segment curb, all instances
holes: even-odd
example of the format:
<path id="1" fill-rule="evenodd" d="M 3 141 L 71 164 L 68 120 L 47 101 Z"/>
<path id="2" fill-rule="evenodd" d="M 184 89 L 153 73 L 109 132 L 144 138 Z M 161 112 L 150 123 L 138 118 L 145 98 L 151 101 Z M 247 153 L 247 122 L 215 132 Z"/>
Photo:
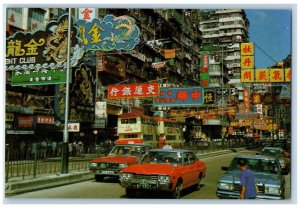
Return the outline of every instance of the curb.
<path id="1" fill-rule="evenodd" d="M 235 148 L 237 149 L 223 150 L 214 152 L 206 153 L 199 153 L 195 155 L 199 158 L 199 159 L 211 157 L 216 156 L 227 154 L 233 153 L 234 152 L 238 152 L 246 150 L 245 148 Z"/>
<path id="2" fill-rule="evenodd" d="M 53 175 L 45 176 L 45 178 L 35 180 L 27 181 L 16 182 L 16 183 L 5 184 L 5 196 L 10 196 L 27 192 L 35 191 L 47 188 L 50 188 L 80 182 L 90 180 L 94 178 L 94 177 L 95 176 L 88 171 L 87 172 L 79 173 L 73 173 L 58 175 Z"/>

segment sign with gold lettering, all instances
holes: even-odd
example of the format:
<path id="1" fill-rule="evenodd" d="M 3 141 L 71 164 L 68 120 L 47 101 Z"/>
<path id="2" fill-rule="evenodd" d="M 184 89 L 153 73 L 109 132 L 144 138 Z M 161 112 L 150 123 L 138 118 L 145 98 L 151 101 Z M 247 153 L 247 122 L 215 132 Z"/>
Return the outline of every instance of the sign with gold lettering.
<path id="1" fill-rule="evenodd" d="M 135 25 L 135 19 L 129 16 L 120 16 L 116 17 L 110 14 L 105 16 L 102 20 L 98 18 L 93 19 L 90 23 L 84 20 L 78 20 L 76 24 L 77 24 L 79 31 L 81 40 L 81 44 L 85 49 L 94 50 L 106 51 L 119 50 L 124 50 L 128 51 L 133 50 L 136 45 L 140 42 L 139 36 L 140 32 L 139 28 Z"/>
<path id="2" fill-rule="evenodd" d="M 68 15 L 62 15 L 58 21 L 51 21 L 46 27 L 45 31 L 40 30 L 33 33 L 27 33 L 19 32 L 6 39 L 6 70 L 12 71 L 11 85 L 15 86 L 38 85 L 65 83 L 65 74 L 67 55 L 67 45 L 68 23 Z M 83 49 L 76 45 L 77 41 L 77 31 L 76 27 L 72 26 L 71 30 L 71 46 L 72 44 L 71 53 L 71 66 L 75 66 L 83 54 Z"/>

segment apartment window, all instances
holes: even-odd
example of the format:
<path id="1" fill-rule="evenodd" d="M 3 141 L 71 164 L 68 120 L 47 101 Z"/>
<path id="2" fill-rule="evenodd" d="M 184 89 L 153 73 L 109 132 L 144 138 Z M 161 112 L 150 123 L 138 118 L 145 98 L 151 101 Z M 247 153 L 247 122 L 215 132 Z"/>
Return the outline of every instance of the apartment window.
<path id="1" fill-rule="evenodd" d="M 16 12 L 22 14 L 22 10 L 23 12 L 22 8 L 11 8 L 11 10 Z"/>
<path id="2" fill-rule="evenodd" d="M 39 9 L 31 9 L 29 13 L 29 16 L 30 18 L 39 22 L 43 22 L 44 20 L 44 11 Z"/>

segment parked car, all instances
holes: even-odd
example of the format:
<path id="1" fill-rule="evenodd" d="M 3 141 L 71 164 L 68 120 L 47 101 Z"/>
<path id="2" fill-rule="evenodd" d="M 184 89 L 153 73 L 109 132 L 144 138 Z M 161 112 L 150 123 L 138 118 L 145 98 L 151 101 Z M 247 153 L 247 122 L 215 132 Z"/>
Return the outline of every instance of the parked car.
<path id="1" fill-rule="evenodd" d="M 120 170 L 131 165 L 137 164 L 141 158 L 143 154 L 144 154 L 152 147 L 148 144 L 127 144 L 125 145 L 117 145 L 112 149 L 108 155 L 108 156 L 98 158 L 91 161 L 90 162 L 90 171 L 95 174 L 95 178 L 97 182 L 103 181 L 104 177 L 109 176 L 119 177 Z"/>
<path id="2" fill-rule="evenodd" d="M 261 151 L 260 155 L 272 156 L 278 158 L 279 160 L 280 165 L 283 171 L 289 172 L 290 168 L 290 162 L 289 153 L 282 148 L 280 147 L 264 147 Z"/>
<path id="3" fill-rule="evenodd" d="M 218 180 L 218 184 L 216 194 L 220 198 L 229 198 L 236 199 L 240 198 L 241 185 L 240 184 L 240 176 L 241 172 L 238 167 L 238 161 L 242 159 L 246 160 L 248 167 L 254 172 L 257 194 L 257 199 L 284 199 L 285 195 L 285 177 L 286 173 L 281 172 L 280 165 L 278 159 L 270 156 L 254 155 L 256 156 L 238 156 L 233 159 L 229 167 L 222 167 L 222 170 L 226 171 L 222 177 Z"/>
<path id="4" fill-rule="evenodd" d="M 126 189 L 126 194 L 129 198 L 134 197 L 137 191 L 140 190 L 165 191 L 170 193 L 172 198 L 180 198 L 181 191 L 186 188 L 193 186 L 199 191 L 202 179 L 206 176 L 206 167 L 205 163 L 198 160 L 193 152 L 188 150 L 170 149 L 152 149 L 147 152 L 139 164 L 128 167 L 123 169 L 120 174 L 120 178 L 121 186 Z"/>

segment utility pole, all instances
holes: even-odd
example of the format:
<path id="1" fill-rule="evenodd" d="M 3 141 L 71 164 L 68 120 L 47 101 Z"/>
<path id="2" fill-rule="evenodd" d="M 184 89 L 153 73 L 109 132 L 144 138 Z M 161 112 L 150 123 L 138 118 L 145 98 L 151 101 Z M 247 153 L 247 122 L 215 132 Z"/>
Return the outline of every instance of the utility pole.
<path id="1" fill-rule="evenodd" d="M 69 8 L 68 15 L 68 40 L 67 49 L 66 76 L 66 88 L 65 107 L 65 112 L 64 129 L 64 133 L 62 151 L 62 163 L 61 172 L 62 174 L 66 174 L 68 173 L 69 153 L 68 149 L 69 137 L 68 127 L 69 111 L 69 86 L 70 66 L 70 49 L 71 45 L 70 41 L 71 31 L 71 17 L 72 19 L 71 12 L 71 8 Z"/>

